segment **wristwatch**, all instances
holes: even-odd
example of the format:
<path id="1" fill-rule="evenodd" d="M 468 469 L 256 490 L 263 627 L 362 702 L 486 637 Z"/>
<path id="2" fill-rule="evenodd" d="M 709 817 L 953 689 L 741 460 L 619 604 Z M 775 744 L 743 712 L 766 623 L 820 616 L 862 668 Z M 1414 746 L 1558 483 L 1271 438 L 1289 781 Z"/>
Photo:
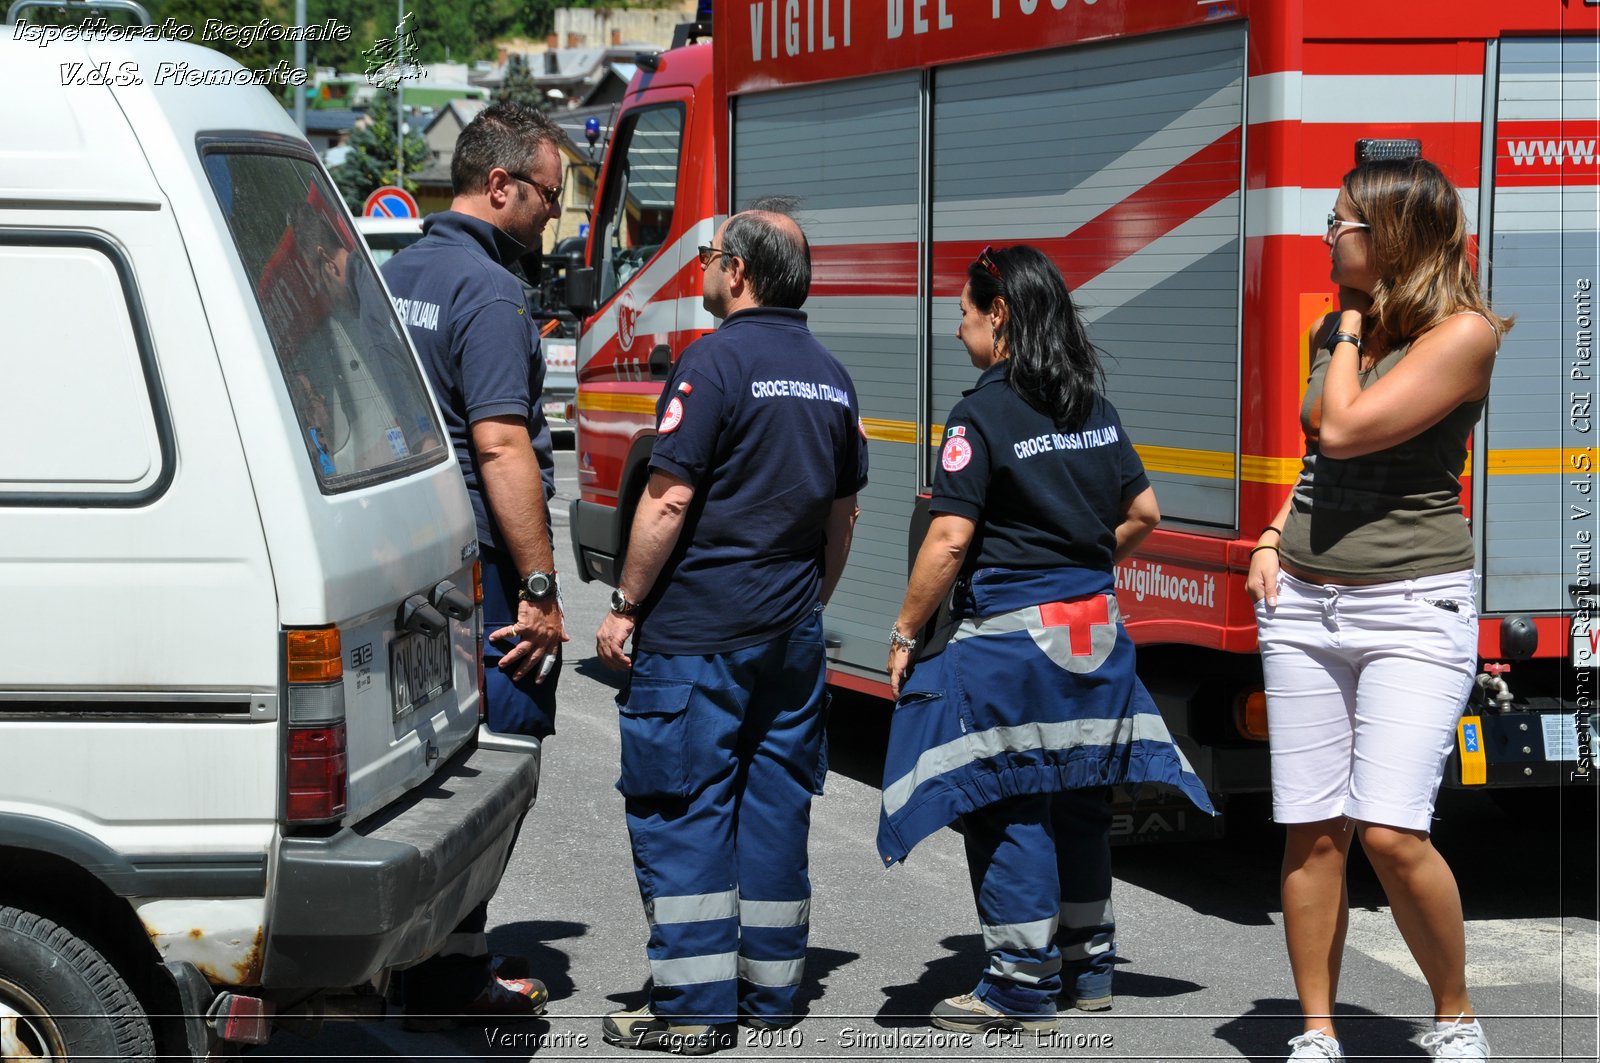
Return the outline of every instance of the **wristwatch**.
<path id="1" fill-rule="evenodd" d="M 631 601 L 621 589 L 617 588 L 612 592 L 610 607 L 610 612 L 623 617 L 632 617 L 638 609 L 638 603 Z"/>
<path id="2" fill-rule="evenodd" d="M 536 571 L 526 576 L 518 592 L 519 599 L 530 602 L 543 602 L 557 592 L 556 572 L 542 572 Z"/>

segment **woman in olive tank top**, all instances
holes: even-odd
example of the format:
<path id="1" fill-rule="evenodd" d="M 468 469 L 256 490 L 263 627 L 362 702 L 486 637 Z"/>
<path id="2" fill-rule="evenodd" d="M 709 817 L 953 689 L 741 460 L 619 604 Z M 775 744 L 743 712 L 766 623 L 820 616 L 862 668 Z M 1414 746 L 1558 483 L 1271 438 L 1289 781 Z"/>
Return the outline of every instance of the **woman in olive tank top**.
<path id="1" fill-rule="evenodd" d="M 1358 837 L 1387 894 L 1398 928 L 1433 993 L 1435 1028 L 1421 1038 L 1432 1059 L 1489 1059 L 1489 1047 L 1467 995 L 1463 912 L 1454 876 L 1429 838 L 1433 804 L 1477 666 L 1476 580 L 1472 539 L 1460 504 L 1460 477 L 1472 428 L 1482 411 L 1500 336 L 1511 324 L 1490 311 L 1475 282 L 1461 198 L 1436 165 L 1417 159 L 1363 163 L 1345 176 L 1325 234 L 1340 306 L 1312 332 L 1313 365 L 1301 416 L 1308 446 L 1302 473 L 1253 553 L 1247 583 L 1256 611 L 1267 693 L 1275 818 L 1288 830 L 1282 873 L 1283 925 L 1306 1032 L 1292 1039 L 1289 1060 L 1344 1060 L 1332 1018 L 1348 917 L 1344 875 L 1351 840 Z"/>

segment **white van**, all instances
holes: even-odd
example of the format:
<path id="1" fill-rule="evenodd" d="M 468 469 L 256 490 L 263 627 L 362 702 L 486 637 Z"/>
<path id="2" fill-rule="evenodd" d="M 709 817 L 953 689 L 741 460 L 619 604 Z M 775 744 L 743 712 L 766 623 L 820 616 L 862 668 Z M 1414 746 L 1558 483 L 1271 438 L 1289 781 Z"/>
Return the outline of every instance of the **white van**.
<path id="1" fill-rule="evenodd" d="M 539 744 L 479 734 L 481 635 L 473 512 L 419 365 L 335 187 L 279 103 L 224 56 L 188 44 L 24 39 L 0 26 L 0 310 L 0 1053 L 3 1058 L 196 1058 L 267 1038 L 274 1020 L 380 1011 L 387 972 L 422 959 L 499 882 L 515 830 L 538 788 Z"/>

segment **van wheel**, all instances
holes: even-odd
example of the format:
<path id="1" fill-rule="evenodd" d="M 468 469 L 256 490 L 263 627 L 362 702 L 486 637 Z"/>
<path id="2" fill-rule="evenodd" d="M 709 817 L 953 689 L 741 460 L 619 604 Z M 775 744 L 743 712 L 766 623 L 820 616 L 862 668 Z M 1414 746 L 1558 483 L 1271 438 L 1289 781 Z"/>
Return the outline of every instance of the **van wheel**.
<path id="1" fill-rule="evenodd" d="M 74 934 L 49 919 L 0 904 L 0 1059 L 6 1061 L 62 1061 L 86 1058 L 153 1060 L 154 1048 L 151 1026 L 138 1000 L 122 977 L 100 953 Z"/>

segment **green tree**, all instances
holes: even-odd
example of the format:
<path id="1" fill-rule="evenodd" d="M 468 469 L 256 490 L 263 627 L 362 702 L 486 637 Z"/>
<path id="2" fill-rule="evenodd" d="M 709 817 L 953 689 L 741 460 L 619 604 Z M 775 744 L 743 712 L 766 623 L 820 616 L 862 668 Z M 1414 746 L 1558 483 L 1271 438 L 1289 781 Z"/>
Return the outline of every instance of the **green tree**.
<path id="1" fill-rule="evenodd" d="M 220 33 L 208 39 L 205 35 L 207 23 L 213 19 L 220 27 L 245 29 L 258 26 L 263 19 L 273 26 L 292 25 L 293 2 L 279 0 L 161 0 L 147 5 L 153 20 L 158 25 L 170 17 L 176 24 L 193 28 L 194 34 L 189 41 L 223 53 L 248 69 L 265 69 L 281 60 L 293 61 L 293 42 L 256 39 L 243 46 L 236 30 L 231 40 Z"/>
<path id="2" fill-rule="evenodd" d="M 512 101 L 536 109 L 543 110 L 545 105 L 545 98 L 537 86 L 525 60 L 520 53 L 512 53 L 507 60 L 505 76 L 501 86 L 494 92 L 494 102 Z"/>
<path id="3" fill-rule="evenodd" d="M 365 121 L 356 129 L 349 142 L 350 151 L 344 162 L 332 171 L 332 175 L 352 212 L 359 212 L 372 191 L 381 186 L 400 183 L 395 163 L 395 143 L 396 97 L 393 91 L 382 91 L 375 96 Z M 403 185 L 408 191 L 415 191 L 415 182 L 410 178 L 430 162 L 431 154 L 425 140 L 415 132 L 409 132 L 404 139 L 405 181 Z"/>

